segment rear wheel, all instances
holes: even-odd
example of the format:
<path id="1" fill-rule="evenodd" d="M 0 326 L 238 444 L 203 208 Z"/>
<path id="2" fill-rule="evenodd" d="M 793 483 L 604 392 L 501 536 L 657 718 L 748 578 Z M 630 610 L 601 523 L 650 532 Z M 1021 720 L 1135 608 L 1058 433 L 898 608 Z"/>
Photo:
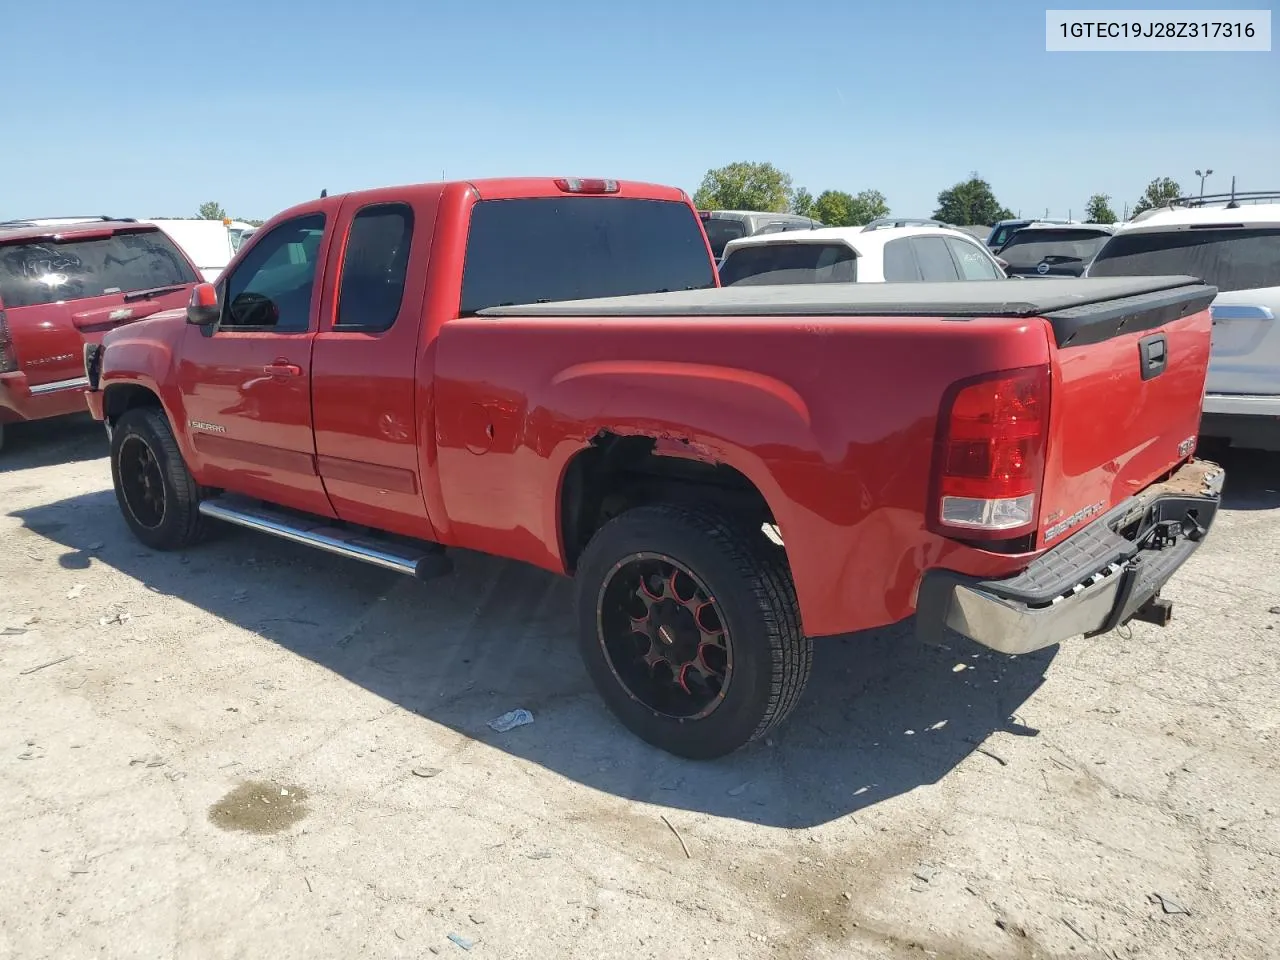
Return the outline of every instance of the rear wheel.
<path id="1" fill-rule="evenodd" d="M 671 753 L 695 759 L 711 759 L 731 753 L 781 722 L 797 703 L 811 670 L 812 645 L 802 632 L 794 588 L 781 551 L 767 545 L 763 536 L 713 512 L 663 505 L 632 509 L 601 527 L 584 552 L 576 573 L 580 648 L 588 671 L 611 711 L 637 736 Z"/>
<path id="2" fill-rule="evenodd" d="M 126 411 L 114 425 L 111 441 L 111 466 L 117 500 L 123 517 L 135 537 L 151 548 L 161 550 L 177 549 L 198 541 L 204 533 L 203 519 L 198 511 L 200 488 L 186 466 L 167 418 L 159 408 L 143 407 Z"/>

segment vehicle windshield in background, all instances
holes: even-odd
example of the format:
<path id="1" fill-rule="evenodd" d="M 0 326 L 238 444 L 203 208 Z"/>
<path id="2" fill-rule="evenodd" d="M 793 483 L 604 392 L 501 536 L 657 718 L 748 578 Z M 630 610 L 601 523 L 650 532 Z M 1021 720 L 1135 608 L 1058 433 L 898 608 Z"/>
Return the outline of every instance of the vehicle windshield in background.
<path id="1" fill-rule="evenodd" d="M 1028 228 L 1013 235 L 998 254 L 1013 269 L 1033 269 L 1046 259 L 1051 263 L 1073 263 L 1088 264 L 1109 237 L 1107 232 L 1075 229 L 1046 229 Z"/>
<path id="2" fill-rule="evenodd" d="M 167 235 L 157 229 L 144 231 L 124 231 L 105 237 L 59 242 L 43 239 L 0 246 L 0 303 L 9 308 L 40 305 L 199 282 L 192 269 Z"/>
<path id="3" fill-rule="evenodd" d="M 714 269 L 697 217 L 690 207 L 679 202 L 605 197 L 570 197 L 479 201 L 473 209 L 464 267 L 460 312 L 466 316 L 488 307 L 708 288 L 716 285 Z"/>
<path id="4" fill-rule="evenodd" d="M 1280 286 L 1280 228 L 1214 228 L 1167 232 L 1118 234 L 1110 239 L 1090 268 L 1090 276 L 1142 276 L 1185 275 L 1195 277 L 1223 292 Z"/>
<path id="5" fill-rule="evenodd" d="M 798 243 L 775 243 L 747 245 L 732 251 L 721 266 L 720 277 L 722 286 L 741 285 L 798 284 L 844 282 L 856 282 L 856 256 L 851 248 L 843 244 L 802 242 Z"/>
<path id="6" fill-rule="evenodd" d="M 723 256 L 725 246 L 731 241 L 742 237 L 746 235 L 745 223 L 737 220 L 718 218 L 708 218 L 700 221 L 706 232 L 713 256 L 718 260 Z"/>
<path id="7" fill-rule="evenodd" d="M 994 249 L 997 249 L 1007 242 L 1011 235 L 1021 228 L 1023 225 L 1015 224 L 1010 224 L 997 228 L 989 240 L 988 246 Z"/>

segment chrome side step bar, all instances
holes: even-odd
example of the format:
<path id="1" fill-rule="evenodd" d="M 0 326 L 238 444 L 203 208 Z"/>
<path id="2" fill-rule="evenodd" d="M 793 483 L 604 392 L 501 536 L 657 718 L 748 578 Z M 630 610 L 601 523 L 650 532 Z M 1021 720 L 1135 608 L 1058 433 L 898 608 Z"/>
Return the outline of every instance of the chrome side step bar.
<path id="1" fill-rule="evenodd" d="M 452 564 L 441 545 L 426 543 L 411 545 L 367 535 L 359 535 L 321 518 L 310 520 L 280 511 L 254 501 L 230 496 L 223 496 L 199 502 L 199 511 L 202 515 L 351 559 L 359 560 L 382 568 L 428 580 L 452 572 Z"/>

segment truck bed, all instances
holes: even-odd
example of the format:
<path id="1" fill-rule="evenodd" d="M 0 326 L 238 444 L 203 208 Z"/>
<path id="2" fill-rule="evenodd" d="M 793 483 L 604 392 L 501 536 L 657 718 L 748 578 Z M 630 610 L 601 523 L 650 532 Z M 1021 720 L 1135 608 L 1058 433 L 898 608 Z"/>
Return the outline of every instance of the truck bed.
<path id="1" fill-rule="evenodd" d="M 1020 317 L 1041 316 L 1095 304 L 1201 286 L 1200 280 L 1187 276 L 1162 277 L 1069 278 L 1028 281 L 995 281 L 925 282 L 905 284 L 853 283 L 727 287 L 629 296 L 494 307 L 479 312 L 479 316 L 659 316 L 682 315 L 739 316 L 911 316 Z"/>

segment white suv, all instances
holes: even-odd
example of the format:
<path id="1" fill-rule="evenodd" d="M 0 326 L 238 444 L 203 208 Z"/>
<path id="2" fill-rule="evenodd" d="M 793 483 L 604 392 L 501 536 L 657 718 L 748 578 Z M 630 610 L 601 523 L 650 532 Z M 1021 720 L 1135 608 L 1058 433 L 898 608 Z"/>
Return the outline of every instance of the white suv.
<path id="1" fill-rule="evenodd" d="M 1214 329 L 1201 432 L 1204 436 L 1228 440 L 1237 446 L 1280 451 L 1280 290 L 1280 203 L 1239 203 L 1240 198 L 1280 199 L 1280 194 L 1239 194 L 1226 205 L 1211 197 L 1207 203 L 1150 210 L 1120 227 L 1100 250 L 1086 272 L 1088 276 L 1191 275 L 1219 288 L 1211 309 Z"/>
<path id="2" fill-rule="evenodd" d="M 1007 279 L 998 261 L 981 242 L 959 229 L 935 226 L 882 226 L 874 224 L 863 227 L 839 227 L 747 237 L 728 242 L 720 269 L 721 286 L 816 283 L 984 280 Z"/>

